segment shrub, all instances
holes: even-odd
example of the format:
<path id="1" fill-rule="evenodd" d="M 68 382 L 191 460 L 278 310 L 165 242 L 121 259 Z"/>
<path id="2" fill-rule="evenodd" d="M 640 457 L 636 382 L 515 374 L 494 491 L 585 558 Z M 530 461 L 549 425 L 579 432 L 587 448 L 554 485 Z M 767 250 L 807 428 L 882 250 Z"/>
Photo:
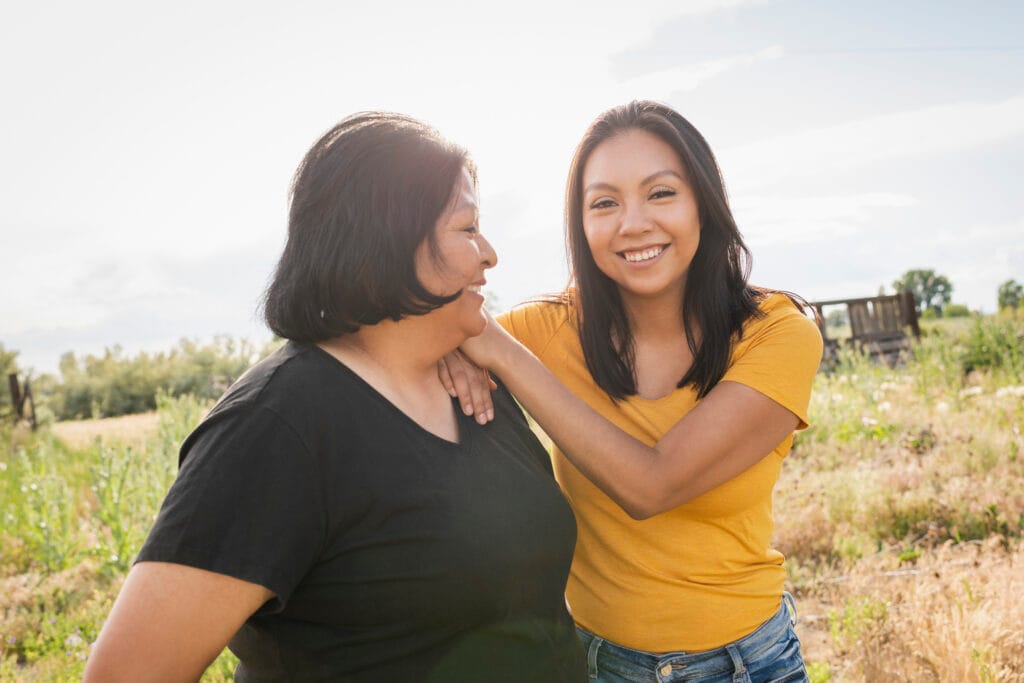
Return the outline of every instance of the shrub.
<path id="1" fill-rule="evenodd" d="M 947 318 L 967 317 L 971 315 L 971 311 L 966 305 L 953 303 L 950 303 L 945 305 L 942 311 L 942 317 Z"/>

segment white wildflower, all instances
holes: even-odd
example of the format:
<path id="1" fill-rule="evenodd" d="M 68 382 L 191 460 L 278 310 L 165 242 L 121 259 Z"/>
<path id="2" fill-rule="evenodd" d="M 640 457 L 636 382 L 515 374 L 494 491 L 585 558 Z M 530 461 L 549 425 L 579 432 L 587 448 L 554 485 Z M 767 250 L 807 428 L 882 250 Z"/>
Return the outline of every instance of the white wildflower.
<path id="1" fill-rule="evenodd" d="M 869 427 L 878 425 L 878 421 L 865 415 L 862 419 L 862 424 Z"/>
<path id="2" fill-rule="evenodd" d="M 1002 387 L 996 391 L 996 396 L 1000 398 L 1011 396 L 1018 397 L 1024 397 L 1024 386 L 1005 386 L 1007 387 Z"/>
<path id="3" fill-rule="evenodd" d="M 887 413 L 891 411 L 892 407 L 891 403 L 888 401 L 884 401 L 878 405 L 878 409 L 883 413 Z"/>
<path id="4" fill-rule="evenodd" d="M 964 389 L 959 392 L 959 396 L 962 398 L 977 396 L 983 394 L 983 389 L 979 386 L 975 386 Z"/>
<path id="5" fill-rule="evenodd" d="M 944 401 L 941 401 L 936 404 L 936 412 L 943 414 L 948 413 L 950 407 L 948 403 Z"/>

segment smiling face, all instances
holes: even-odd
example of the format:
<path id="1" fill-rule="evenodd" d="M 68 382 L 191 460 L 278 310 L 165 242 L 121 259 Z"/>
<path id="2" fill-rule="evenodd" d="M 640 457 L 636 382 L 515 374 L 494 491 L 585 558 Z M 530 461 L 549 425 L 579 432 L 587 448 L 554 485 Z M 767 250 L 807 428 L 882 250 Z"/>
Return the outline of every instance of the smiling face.
<path id="1" fill-rule="evenodd" d="M 480 290 L 486 283 L 484 271 L 497 264 L 497 256 L 490 244 L 479 231 L 479 212 L 476 188 L 468 170 L 463 169 L 452 202 L 438 221 L 435 232 L 436 254 L 432 254 L 428 243 L 421 243 L 416 254 L 416 273 L 423 286 L 432 293 L 445 296 L 463 292 L 457 299 L 427 314 L 448 330 L 460 332 L 463 337 L 475 336 L 483 331 L 486 321 L 483 311 L 484 298 Z"/>
<path id="2" fill-rule="evenodd" d="M 602 272 L 616 283 L 625 302 L 638 298 L 664 298 L 677 307 L 682 300 L 687 274 L 700 240 L 699 210 L 682 162 L 672 147 L 655 135 L 639 129 L 631 129 L 607 139 L 594 148 L 582 172 L 582 220 L 584 233 L 595 263 Z"/>

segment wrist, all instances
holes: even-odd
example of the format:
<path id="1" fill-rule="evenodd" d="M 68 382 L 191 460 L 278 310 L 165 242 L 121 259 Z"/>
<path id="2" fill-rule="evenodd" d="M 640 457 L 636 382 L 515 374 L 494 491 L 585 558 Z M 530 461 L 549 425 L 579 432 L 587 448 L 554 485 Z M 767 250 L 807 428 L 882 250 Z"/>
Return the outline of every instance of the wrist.
<path id="1" fill-rule="evenodd" d="M 533 356 L 527 349 L 514 338 L 509 335 L 504 335 L 503 343 L 498 348 L 493 356 L 493 361 L 489 369 L 495 374 L 503 378 L 517 367 L 521 366 L 523 362 L 527 362 Z"/>

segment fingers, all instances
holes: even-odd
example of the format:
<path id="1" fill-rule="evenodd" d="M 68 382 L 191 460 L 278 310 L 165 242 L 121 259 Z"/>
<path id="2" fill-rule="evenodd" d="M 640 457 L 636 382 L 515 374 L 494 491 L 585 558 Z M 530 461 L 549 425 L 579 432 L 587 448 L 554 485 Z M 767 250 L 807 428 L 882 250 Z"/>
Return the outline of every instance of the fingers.
<path id="1" fill-rule="evenodd" d="M 445 356 L 438 364 L 438 374 L 445 389 L 452 396 L 458 398 L 463 411 L 466 415 L 473 416 L 479 424 L 485 424 L 493 419 L 494 413 L 491 391 L 497 388 L 487 372 L 478 367 L 459 352 L 455 351 Z"/>
<path id="2" fill-rule="evenodd" d="M 487 372 L 478 368 L 473 368 L 470 372 L 471 379 L 470 388 L 473 411 L 477 422 L 482 425 L 494 419 L 494 412 L 490 386 L 493 382 Z"/>

